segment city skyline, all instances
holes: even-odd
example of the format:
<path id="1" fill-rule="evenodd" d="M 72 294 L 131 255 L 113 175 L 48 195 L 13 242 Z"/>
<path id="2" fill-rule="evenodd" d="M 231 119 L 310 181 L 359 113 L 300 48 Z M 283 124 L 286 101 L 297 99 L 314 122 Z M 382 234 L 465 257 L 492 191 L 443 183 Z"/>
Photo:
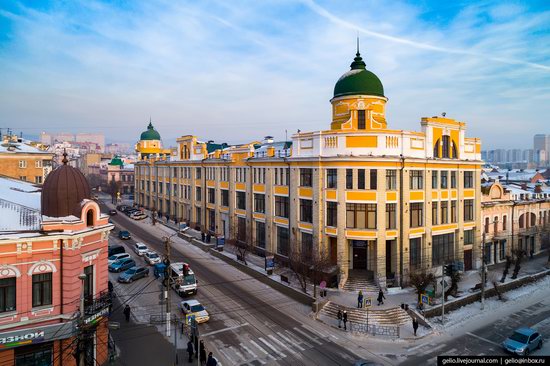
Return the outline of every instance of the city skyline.
<path id="1" fill-rule="evenodd" d="M 449 117 L 466 122 L 471 133 L 482 138 L 483 148 L 526 148 L 532 141 L 518 142 L 516 136 L 543 133 L 549 108 L 542 101 L 549 98 L 548 33 L 550 14 L 538 3 L 456 5 L 441 7 L 431 2 L 415 5 L 403 2 L 390 5 L 373 2 L 359 8 L 353 2 L 343 5 L 327 2 L 303 1 L 229 7 L 222 3 L 194 4 L 153 3 L 135 5 L 101 2 L 80 6 L 45 2 L 39 5 L 5 4 L 0 9 L 0 67 L 7 71 L 1 76 L 0 107 L 4 110 L 2 128 L 8 127 L 36 137 L 41 131 L 102 132 L 107 140 L 134 143 L 151 116 L 166 145 L 174 145 L 176 137 L 190 132 L 202 138 L 231 143 L 243 143 L 270 134 L 280 141 L 299 128 L 303 131 L 324 129 L 328 120 L 332 87 L 338 76 L 347 69 L 355 51 L 356 35 L 360 38 L 362 54 L 369 70 L 379 75 L 388 98 L 388 128 L 416 129 L 421 117 L 439 115 L 445 111 Z"/>

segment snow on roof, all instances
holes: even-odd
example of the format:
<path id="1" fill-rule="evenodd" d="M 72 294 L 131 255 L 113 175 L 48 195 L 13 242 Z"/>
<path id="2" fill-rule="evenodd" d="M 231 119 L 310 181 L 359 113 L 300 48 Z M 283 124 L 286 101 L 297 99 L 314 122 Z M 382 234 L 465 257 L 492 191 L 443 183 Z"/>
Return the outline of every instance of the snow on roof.
<path id="1" fill-rule="evenodd" d="M 0 176 L 0 231 L 33 230 L 38 230 L 40 227 L 40 208 L 41 192 L 40 188 L 31 183 Z"/>
<path id="2" fill-rule="evenodd" d="M 10 178 L 4 176 L 0 176 L 0 199 L 1 199 L 32 209 L 40 211 L 41 205 L 41 188 L 38 186 L 29 182 L 22 181 Z"/>
<path id="3" fill-rule="evenodd" d="M 0 143 L 0 153 L 34 153 L 47 154 L 51 154 L 51 153 L 44 151 L 30 144 L 32 142 L 24 139 L 20 142 L 14 142 Z"/>

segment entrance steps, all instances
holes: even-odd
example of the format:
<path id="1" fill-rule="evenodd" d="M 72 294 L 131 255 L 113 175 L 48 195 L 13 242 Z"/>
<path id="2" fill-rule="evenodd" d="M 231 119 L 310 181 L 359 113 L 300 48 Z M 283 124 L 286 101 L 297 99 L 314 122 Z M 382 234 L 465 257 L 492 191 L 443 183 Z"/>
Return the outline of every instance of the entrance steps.
<path id="1" fill-rule="evenodd" d="M 366 277 L 360 276 L 350 276 L 342 288 L 342 290 L 352 292 L 359 292 L 360 290 L 364 293 L 369 292 L 373 292 L 378 293 L 379 289 L 374 280 L 367 279 Z"/>
<path id="2" fill-rule="evenodd" d="M 383 309 L 376 309 L 376 305 L 374 305 L 368 309 L 368 323 L 373 325 L 388 326 L 399 326 L 411 323 L 411 318 L 406 311 L 397 306 L 395 307 Z M 355 323 L 367 324 L 367 310 L 364 308 L 351 308 L 339 305 L 329 300 L 320 312 L 321 314 L 334 319 L 337 319 L 338 310 L 346 310 L 348 314 L 348 321 Z"/>

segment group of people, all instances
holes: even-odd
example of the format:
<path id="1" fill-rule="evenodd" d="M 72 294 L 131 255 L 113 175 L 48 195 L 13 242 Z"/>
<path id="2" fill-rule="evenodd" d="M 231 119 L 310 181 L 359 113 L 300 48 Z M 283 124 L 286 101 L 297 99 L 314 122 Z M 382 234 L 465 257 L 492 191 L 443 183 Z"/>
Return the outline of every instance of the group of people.
<path id="1" fill-rule="evenodd" d="M 363 301 L 364 299 L 363 292 L 360 290 L 358 294 L 358 299 L 357 297 L 358 303 L 357 307 L 360 308 L 362 308 L 364 303 Z M 380 289 L 377 297 L 378 305 L 379 306 L 382 304 L 384 304 L 383 300 L 385 299 L 384 293 L 383 293 L 382 289 Z"/>
<path id="2" fill-rule="evenodd" d="M 201 232 L 201 238 L 202 242 L 209 243 L 210 243 L 211 239 L 211 234 L 208 232 L 209 233 Z"/>
<path id="3" fill-rule="evenodd" d="M 191 363 L 193 362 L 193 356 L 200 359 L 201 365 L 212 366 L 217 366 L 217 361 L 213 356 L 212 352 L 208 352 L 208 358 L 206 355 L 206 351 L 204 343 L 201 339 L 200 345 L 197 344 L 198 338 L 194 337 L 194 345 L 193 343 L 193 339 L 190 339 L 187 344 L 188 362 Z M 198 347 L 198 353 L 196 351 Z"/>

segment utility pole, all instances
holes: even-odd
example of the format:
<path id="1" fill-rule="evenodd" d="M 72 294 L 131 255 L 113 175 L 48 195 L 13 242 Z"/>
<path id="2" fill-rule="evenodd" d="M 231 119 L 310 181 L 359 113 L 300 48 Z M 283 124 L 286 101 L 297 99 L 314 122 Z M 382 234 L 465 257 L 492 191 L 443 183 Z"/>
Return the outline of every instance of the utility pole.
<path id="1" fill-rule="evenodd" d="M 445 278 L 446 266 L 445 263 L 442 267 L 442 282 L 441 280 L 442 288 L 442 311 L 441 318 L 442 326 L 444 323 L 444 314 L 445 296 Z"/>
<path id="2" fill-rule="evenodd" d="M 481 285 L 481 310 L 484 310 L 485 292 L 485 282 L 486 270 L 485 266 L 486 266 L 485 260 L 484 249 L 486 237 L 486 232 L 488 228 L 487 226 L 486 228 L 484 224 L 482 236 L 481 250 L 482 264 Z"/>
<path id="3" fill-rule="evenodd" d="M 169 277 L 165 275 L 166 285 L 164 289 L 164 296 L 166 303 L 166 336 L 170 338 L 171 332 L 170 328 L 171 324 L 171 298 L 170 283 Z M 170 237 L 165 237 L 164 239 L 166 255 L 166 257 L 169 267 L 170 263 L 171 248 L 170 241 Z M 166 272 L 168 272 L 168 268 L 166 268 Z"/>
<path id="4" fill-rule="evenodd" d="M 84 333 L 82 328 L 84 325 L 85 301 L 84 303 L 84 282 L 86 279 L 86 275 L 83 273 L 78 276 L 81 281 L 80 308 L 79 306 L 80 318 L 79 341 L 78 346 L 79 352 L 79 366 L 85 366 L 85 359 L 86 353 L 84 347 Z"/>

